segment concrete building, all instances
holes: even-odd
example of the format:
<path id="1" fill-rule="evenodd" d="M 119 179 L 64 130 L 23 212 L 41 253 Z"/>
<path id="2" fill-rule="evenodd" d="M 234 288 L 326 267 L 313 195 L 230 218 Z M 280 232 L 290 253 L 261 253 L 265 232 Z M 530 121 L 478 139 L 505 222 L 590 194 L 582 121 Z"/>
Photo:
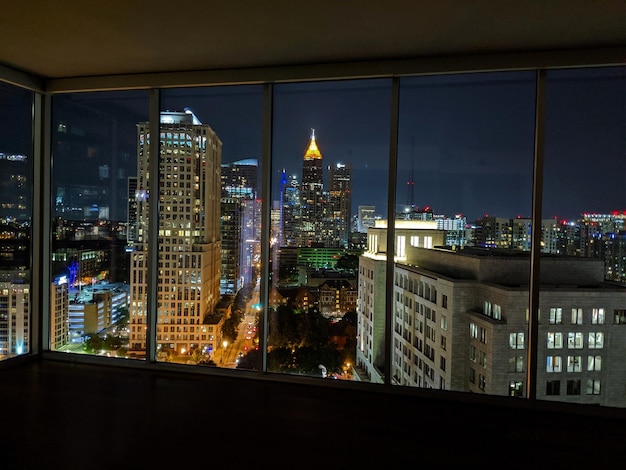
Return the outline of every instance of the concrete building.
<path id="1" fill-rule="evenodd" d="M 160 182 L 158 193 L 161 210 L 158 225 L 158 292 L 157 349 L 175 351 L 179 354 L 207 346 L 201 340 L 201 328 L 205 318 L 212 314 L 219 300 L 221 252 L 220 230 L 219 226 L 220 198 L 221 141 L 210 127 L 201 123 L 191 111 L 161 113 Z M 138 127 L 137 238 L 131 259 L 130 349 L 145 349 L 147 281 L 147 254 L 150 186 L 148 181 L 149 123 L 139 123 Z"/>
<path id="2" fill-rule="evenodd" d="M 30 352 L 30 289 L 29 284 L 19 284 L 8 282 L 0 282 L 0 359 L 12 357 Z"/>
<path id="3" fill-rule="evenodd" d="M 526 396 L 526 387 L 530 256 L 519 251 L 468 248 L 457 250 L 409 245 L 403 260 L 398 257 L 398 239 L 408 235 L 396 229 L 396 253 L 392 299 L 392 382 L 399 385 L 499 395 Z M 626 288 L 618 284 L 604 282 L 602 259 L 553 256 L 542 258 L 539 332 L 536 395 L 539 399 L 622 407 L 626 406 L 626 368 L 622 353 L 626 348 L 626 332 L 623 320 L 626 309 Z M 373 381 L 380 375 L 380 339 L 385 333 L 384 320 L 377 317 L 378 308 L 385 300 L 383 289 L 375 290 L 374 274 L 383 275 L 386 262 L 385 244 L 373 245 L 361 258 L 359 291 L 357 360 L 360 369 L 367 371 L 366 378 Z M 372 233 L 371 241 L 382 235 Z"/>

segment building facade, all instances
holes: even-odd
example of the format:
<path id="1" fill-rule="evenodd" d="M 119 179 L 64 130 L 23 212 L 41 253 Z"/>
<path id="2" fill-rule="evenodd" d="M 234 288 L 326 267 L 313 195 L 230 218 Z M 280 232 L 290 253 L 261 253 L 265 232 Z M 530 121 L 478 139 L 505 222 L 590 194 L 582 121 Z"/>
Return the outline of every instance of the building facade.
<path id="1" fill-rule="evenodd" d="M 161 210 L 158 216 L 158 266 L 157 287 L 158 295 L 156 340 L 158 351 L 170 351 L 180 354 L 205 346 L 206 340 L 202 341 L 202 324 L 213 312 L 219 299 L 221 254 L 220 228 L 221 142 L 211 127 L 202 123 L 190 112 L 161 112 L 160 135 L 159 190 L 154 192 L 159 198 Z M 149 123 L 138 123 L 137 241 L 131 254 L 130 349 L 139 350 L 146 348 L 147 251 L 148 233 L 150 184 L 148 175 L 150 142 Z"/>
<path id="2" fill-rule="evenodd" d="M 404 259 L 398 257 L 398 238 L 408 235 L 397 229 L 392 306 L 392 383 L 397 385 L 521 397 L 528 394 L 526 385 L 530 259 L 524 252 L 471 249 L 456 250 L 408 245 Z M 618 284 L 604 282 L 602 259 L 553 256 L 542 259 L 542 276 L 551 281 L 541 286 L 536 394 L 538 399 L 624 407 L 626 403 L 626 368 L 622 358 L 626 345 L 625 315 L 626 309 L 626 289 Z M 386 319 L 377 319 L 377 312 L 385 312 L 371 307 L 380 303 L 375 297 L 374 282 L 368 281 L 376 265 L 380 271 L 386 262 L 385 245 L 377 244 L 361 257 L 357 335 L 361 343 L 356 351 L 360 370 L 378 370 L 381 365 L 370 359 L 382 356 L 376 352 L 374 336 L 369 332 Z M 380 240 L 382 234 L 371 233 L 370 241 Z"/>

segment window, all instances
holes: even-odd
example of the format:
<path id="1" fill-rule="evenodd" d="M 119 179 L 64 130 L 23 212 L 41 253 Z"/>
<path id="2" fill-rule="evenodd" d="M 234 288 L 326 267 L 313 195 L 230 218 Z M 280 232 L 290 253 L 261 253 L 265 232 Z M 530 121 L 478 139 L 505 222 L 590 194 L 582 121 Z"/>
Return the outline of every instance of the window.
<path id="1" fill-rule="evenodd" d="M 568 348 L 571 349 L 582 349 L 583 347 L 583 333 L 579 332 L 569 332 L 568 335 Z"/>
<path id="2" fill-rule="evenodd" d="M 488 343 L 487 342 L 487 333 L 485 328 L 481 327 L 480 328 L 480 342 L 484 344 Z"/>
<path id="3" fill-rule="evenodd" d="M 49 323 L 56 323 L 65 315 L 64 327 L 55 331 L 51 349 L 72 353 L 83 352 L 121 357 L 145 357 L 145 313 L 147 309 L 147 267 L 144 262 L 147 225 L 141 224 L 147 220 L 146 139 L 145 124 L 148 120 L 148 95 L 145 91 L 58 94 L 52 98 L 53 133 L 52 138 L 52 203 L 51 284 L 55 285 Z M 99 333 L 116 325 L 107 336 Z M 122 334 L 126 328 L 131 329 L 128 336 Z M 66 299 L 64 303 L 58 304 L 57 299 Z"/>
<path id="4" fill-rule="evenodd" d="M 600 371 L 601 369 L 601 356 L 594 356 L 590 355 L 589 357 L 588 355 L 588 365 L 587 370 L 590 371 Z"/>
<path id="5" fill-rule="evenodd" d="M 551 380 L 546 382 L 546 395 L 551 396 L 555 396 L 560 395 L 560 381 L 558 380 Z"/>
<path id="6" fill-rule="evenodd" d="M 592 311 L 592 319 L 591 323 L 594 324 L 604 324 L 605 320 L 604 309 L 602 308 L 593 308 Z"/>
<path id="7" fill-rule="evenodd" d="M 0 361 L 27 353 L 31 351 L 31 262 L 31 234 L 33 147 L 31 114 L 33 106 L 33 93 L 0 81 L 0 122 L 5 123 L 0 128 Z M 60 278 L 53 288 L 52 307 L 61 312 L 50 324 L 51 336 L 61 342 L 66 342 L 67 302 L 67 283 Z"/>
<path id="8" fill-rule="evenodd" d="M 483 351 L 479 351 L 479 362 L 482 367 L 486 368 L 487 366 L 487 356 L 485 352 Z"/>
<path id="9" fill-rule="evenodd" d="M 587 382 L 587 395 L 599 395 L 600 393 L 600 380 L 596 379 L 588 379 Z"/>
<path id="10" fill-rule="evenodd" d="M 406 237 L 404 236 L 398 236 L 396 241 L 397 251 L 396 255 L 400 258 L 404 258 L 406 255 Z"/>
<path id="11" fill-rule="evenodd" d="M 486 386 L 486 378 L 483 374 L 479 374 L 478 384 L 478 388 L 483 391 L 485 390 Z"/>
<path id="12" fill-rule="evenodd" d="M 562 333 L 558 332 L 548 332 L 547 335 L 547 348 L 550 349 L 560 349 L 563 347 L 562 338 Z"/>
<path id="13" fill-rule="evenodd" d="M 552 324 L 561 324 L 562 322 L 562 309 L 560 308 L 550 308 L 549 313 L 549 323 Z"/>
<path id="14" fill-rule="evenodd" d="M 547 356 L 546 367 L 546 372 L 550 373 L 557 372 L 561 372 L 562 370 L 562 360 L 561 356 Z"/>
<path id="15" fill-rule="evenodd" d="M 614 312 L 614 323 L 617 324 L 626 324 L 626 309 L 615 309 Z"/>
<path id="16" fill-rule="evenodd" d="M 509 336 L 509 344 L 511 349 L 524 349 L 524 337 L 525 333 L 521 332 L 517 333 L 510 333 Z"/>
<path id="17" fill-rule="evenodd" d="M 502 310 L 500 305 L 494 304 L 493 307 L 492 312 L 493 310 L 493 318 L 497 320 L 501 320 L 502 318 Z"/>
<path id="18" fill-rule="evenodd" d="M 269 305 L 268 342 L 266 350 L 268 371 L 278 373 L 320 376 L 318 365 L 304 361 L 304 352 L 310 350 L 320 356 L 330 349 L 334 361 L 343 362 L 340 353 L 329 332 L 332 321 L 349 311 L 357 311 L 359 330 L 354 362 L 364 364 L 369 373 L 377 374 L 373 361 L 380 357 L 379 326 L 385 315 L 385 293 L 377 288 L 385 283 L 386 229 L 375 227 L 375 219 L 388 220 L 387 201 L 388 159 L 381 157 L 381 152 L 389 147 L 391 79 L 349 80 L 274 84 L 273 89 L 271 175 L 271 200 L 276 202 L 276 221 L 271 229 L 272 248 L 275 254 L 272 258 L 272 288 L 288 285 L 297 286 L 302 294 L 293 293 L 291 299 Z M 342 299 L 340 281 L 327 281 L 332 301 L 326 302 L 316 296 L 318 286 L 312 277 L 303 280 L 299 273 L 304 269 L 321 273 L 333 271 L 343 255 L 352 255 L 370 275 L 368 279 L 358 276 L 363 285 L 353 287 L 354 297 Z M 397 242 L 393 251 L 403 258 L 409 257 L 414 248 L 406 243 L 408 234 L 396 232 Z M 396 278 L 400 288 L 407 288 L 407 272 Z M 403 363 L 396 351 L 390 359 L 392 363 Z M 295 366 L 287 357 L 302 358 L 302 363 Z M 365 240 L 369 240 L 366 256 L 359 258 L 365 248 Z M 358 230 L 353 238 L 353 216 Z M 346 283 L 356 282 L 356 271 Z M 304 290 L 308 300 L 304 302 Z"/>
<path id="19" fill-rule="evenodd" d="M 523 382 L 519 381 L 510 381 L 509 390 L 509 396 L 514 397 L 522 397 L 523 395 Z"/>
<path id="20" fill-rule="evenodd" d="M 602 349 L 604 345 L 604 334 L 601 332 L 589 332 L 588 339 L 588 348 L 591 349 Z"/>
<path id="21" fill-rule="evenodd" d="M 309 329 L 316 321 L 324 325 L 333 313 L 357 312 L 359 328 L 357 358 L 374 374 L 384 336 L 385 294 L 373 295 L 385 281 L 380 269 L 385 266 L 385 232 L 369 225 L 376 219 L 399 219 L 396 250 L 411 264 L 432 247 L 501 248 L 529 251 L 528 224 L 511 214 L 529 214 L 531 205 L 535 72 L 460 74 L 456 76 L 402 77 L 398 140 L 397 206 L 399 214 L 386 214 L 387 167 L 389 116 L 390 80 L 294 83 L 273 85 L 272 168 L 261 169 L 271 184 L 272 214 L 272 281 L 301 283 L 298 270 L 317 269 L 340 258 L 342 248 L 368 250 L 351 310 L 333 296 L 315 298 L 310 290 L 291 311 L 292 299 L 267 305 L 269 344 L 265 351 L 269 372 L 320 375 L 318 370 L 283 367 L 294 343 L 316 340 L 306 348 L 327 346 L 326 339 L 304 331 L 296 341 L 284 340 L 282 319 L 294 320 Z M 65 270 L 84 288 L 117 278 L 134 288 L 127 296 L 129 314 L 118 303 L 109 320 L 95 315 L 95 321 L 80 324 L 80 304 L 67 297 L 67 317 L 78 349 L 85 346 L 79 333 L 130 316 L 130 344 L 115 349 L 118 355 L 143 347 L 148 320 L 146 298 L 151 291 L 144 249 L 139 246 L 147 228 L 134 211 L 147 203 L 148 189 L 136 183 L 148 170 L 137 148 L 146 149 L 147 133 L 137 133 L 137 124 L 147 122 L 147 92 L 53 94 L 53 149 L 52 216 L 62 218 L 62 225 L 53 220 L 52 271 Z M 186 251 L 202 234 L 192 226 L 194 218 L 208 216 L 194 192 L 206 188 L 182 156 L 194 144 L 200 149 L 219 144 L 206 129 L 189 139 L 183 133 L 162 127 L 162 176 L 157 187 L 166 227 L 159 227 L 159 270 L 155 276 L 158 359 L 176 362 L 218 359 L 218 366 L 235 368 L 236 345 L 224 342 L 222 325 L 213 325 L 210 340 L 196 334 L 206 318 L 193 304 L 213 310 L 224 291 L 231 295 L 258 278 L 259 263 L 258 212 L 261 206 L 249 202 L 250 188 L 226 185 L 217 196 L 222 256 L 238 262 L 220 265 L 219 294 L 212 283 L 212 298 L 207 304 L 200 290 L 189 287 L 200 281 L 190 270 L 205 259 L 198 253 L 188 260 Z M 612 129 L 623 129 L 621 111 L 598 114 L 595 101 L 573 100 L 582 86 L 602 91 L 605 83 L 612 91 L 605 103 L 611 112 L 622 101 L 624 71 L 550 71 L 550 90 L 547 111 L 545 221 L 555 214 L 570 219 L 568 226 L 546 228 L 541 244 L 552 255 L 570 254 L 574 238 L 581 257 L 604 255 L 611 242 L 607 235 L 594 232 L 594 244 L 580 238 L 599 223 L 595 220 L 579 221 L 581 202 L 571 188 L 585 187 L 579 181 L 558 189 L 560 179 L 549 180 L 567 165 L 550 155 L 570 155 L 586 145 L 573 130 L 576 115 L 588 123 L 585 133 L 602 145 L 602 164 L 588 171 L 607 173 L 610 182 L 624 183 L 622 160 L 613 160 L 615 141 Z M 221 164 L 227 164 L 230 178 L 240 181 L 246 165 L 232 165 L 244 156 L 261 157 L 261 86 L 162 89 L 163 109 L 190 109 L 223 143 Z M 523 372 L 525 337 L 485 318 L 470 325 L 470 337 L 486 343 L 488 325 L 491 345 L 503 345 L 508 332 L 511 355 L 490 359 L 510 362 L 511 371 Z M 523 316 L 523 308 L 490 285 L 475 296 L 490 299 L 484 309 L 494 320 L 502 319 L 502 303 L 513 321 Z M 77 267 L 65 259 L 68 237 L 80 243 L 100 236 L 107 253 L 88 250 Z M 615 312 L 614 323 L 626 323 L 624 311 L 598 297 L 595 310 L 589 309 L 585 321 L 603 326 L 606 312 Z M 355 224 L 366 230 L 350 233 L 343 221 L 349 209 L 354 217 L 361 201 L 371 198 L 371 217 L 355 217 Z M 436 290 L 451 292 L 448 285 L 432 278 L 418 288 L 427 300 L 436 300 Z M 325 165 L 307 169 L 307 178 L 322 171 L 323 178 L 304 181 L 303 156 L 310 149 Z M 72 181 L 64 172 L 79 155 L 84 155 L 85 181 Z M 367 166 L 350 168 L 340 160 L 359 153 L 376 155 Z M 571 332 L 567 337 L 570 355 L 583 348 L 585 333 Z M 564 333 L 551 332 L 546 347 L 558 355 Z M 427 309 L 427 337 L 435 339 L 436 310 Z M 54 308 L 63 313 L 63 277 L 59 275 Z M 553 307 L 548 318 L 553 326 L 563 324 L 561 307 Z M 567 371 L 580 372 L 581 356 L 567 356 Z M 588 337 L 589 349 L 604 347 L 602 331 Z M 571 324 L 583 325 L 583 308 L 572 309 Z M 486 354 L 472 350 L 469 359 L 487 367 Z M 249 112 L 229 113 L 239 101 L 251 101 Z M 393 273 L 402 289 L 413 290 L 405 274 Z M 93 352 L 104 350 L 97 334 L 87 339 Z M 615 191 L 607 190 L 609 200 L 596 209 L 611 212 Z M 441 338 L 439 348 L 451 352 L 457 340 Z M 319 117 L 317 104 L 334 113 L 332 122 Z M 454 323 L 449 310 L 440 319 L 441 331 Z M 554 295 L 545 306 L 562 304 L 567 315 L 567 300 Z M 112 225 L 120 243 L 110 243 L 111 237 L 102 235 Z M 552 374 L 562 369 L 559 356 L 552 356 Z M 302 223 L 302 211 L 324 218 Z M 452 307 L 446 295 L 441 295 L 441 312 Z M 572 143 L 564 143 L 554 131 L 572 135 Z M 510 322 L 510 329 L 524 331 L 521 319 Z M 360 126 L 368 136 L 367 143 L 351 128 Z M 421 350 L 422 341 L 408 334 L 405 338 Z M 616 276 L 615 267 L 608 261 L 605 277 Z M 404 366 L 400 357 L 386 357 L 385 361 Z M 324 258 L 315 258 L 317 248 L 329 249 Z M 435 357 L 436 341 L 428 346 L 428 357 Z M 238 189 L 246 202 L 232 201 Z M 226 243 L 236 232 L 239 237 L 229 248 Z M 88 228 L 77 226 L 80 220 L 88 220 Z M 404 296 L 404 305 L 410 307 L 412 298 Z M 217 171 L 224 182 L 226 168 Z M 574 109 L 580 103 L 591 111 Z M 373 194 L 380 185 L 383 196 Z M 359 116 L 368 116 L 362 127 Z M 51 348 L 63 349 L 58 341 Z"/>
<path id="22" fill-rule="evenodd" d="M 580 395 L 581 391 L 581 380 L 579 379 L 575 379 L 573 380 L 567 380 L 567 395 Z"/>
<path id="23" fill-rule="evenodd" d="M 524 370 L 524 357 L 522 356 L 515 356 L 509 358 L 509 372 L 523 372 Z"/>
<path id="24" fill-rule="evenodd" d="M 582 368 L 581 363 L 581 356 L 568 356 L 567 359 L 567 372 L 581 372 Z"/>
<path id="25" fill-rule="evenodd" d="M 475 370 L 472 368 L 470 368 L 469 371 L 469 379 L 470 383 L 474 384 L 476 383 L 476 379 L 475 374 L 476 376 Z"/>

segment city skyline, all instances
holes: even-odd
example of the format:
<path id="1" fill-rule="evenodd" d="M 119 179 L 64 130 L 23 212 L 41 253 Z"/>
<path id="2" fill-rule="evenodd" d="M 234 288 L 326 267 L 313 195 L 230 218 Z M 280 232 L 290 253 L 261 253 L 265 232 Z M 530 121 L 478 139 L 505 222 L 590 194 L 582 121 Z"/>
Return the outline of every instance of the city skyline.
<path id="1" fill-rule="evenodd" d="M 421 209 L 429 205 L 435 213 L 451 217 L 461 213 L 471 222 L 486 214 L 508 218 L 531 217 L 532 172 L 534 133 L 534 75 L 529 72 L 500 74 L 469 74 L 462 77 L 419 77 L 401 81 L 396 203 L 398 207 L 411 202 Z M 625 120 L 619 97 L 625 97 L 623 68 L 578 73 L 551 72 L 548 76 L 548 112 L 546 118 L 543 218 L 575 220 L 583 213 L 607 213 L 626 209 L 626 192 L 623 182 L 626 171 L 626 146 L 617 126 Z M 387 218 L 387 183 L 388 179 L 390 80 L 381 79 L 275 85 L 271 182 L 272 202 L 278 200 L 282 170 L 301 179 L 301 161 L 313 127 L 322 154 L 324 168 L 339 163 L 350 164 L 353 178 L 353 214 L 359 205 L 374 205 L 378 214 Z M 252 158 L 257 159 L 262 173 L 262 86 L 240 86 L 163 90 L 162 108 L 172 110 L 191 109 L 203 123 L 210 126 L 223 140 L 223 163 Z M 118 92 L 112 96 L 116 104 L 93 102 L 94 94 L 71 95 L 71 101 L 98 114 L 104 106 L 126 114 L 129 129 L 148 118 L 144 92 Z M 69 180 L 74 179 L 78 161 L 69 159 L 54 167 Z M 118 136 L 119 144 L 134 152 L 135 144 L 128 133 Z M 603 166 L 571 166 L 568 161 L 591 161 L 603 158 Z M 590 72 L 599 85 L 590 88 L 586 77 Z M 411 198 L 406 187 L 407 181 L 414 181 Z M 108 155 L 102 163 L 113 163 Z"/>

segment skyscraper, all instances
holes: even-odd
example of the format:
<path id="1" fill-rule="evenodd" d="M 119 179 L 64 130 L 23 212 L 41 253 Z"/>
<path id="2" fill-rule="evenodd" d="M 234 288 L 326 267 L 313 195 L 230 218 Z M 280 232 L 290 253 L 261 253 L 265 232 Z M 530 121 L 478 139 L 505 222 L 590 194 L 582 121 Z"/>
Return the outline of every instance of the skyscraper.
<path id="1" fill-rule="evenodd" d="M 326 234 L 324 233 L 325 225 L 324 221 L 325 217 L 325 204 L 323 180 L 322 155 L 317 146 L 314 129 L 312 129 L 310 140 L 304 155 L 302 171 L 302 180 L 300 190 L 301 212 L 300 227 L 300 246 L 308 246 L 317 245 L 323 242 Z"/>
<path id="2" fill-rule="evenodd" d="M 300 216 L 300 188 L 298 180 L 295 176 L 287 176 L 283 168 L 281 181 L 280 218 L 280 246 L 291 247 L 298 246 L 299 240 Z"/>
<path id="3" fill-rule="evenodd" d="M 203 125 L 190 110 L 183 112 L 162 112 L 160 120 L 159 200 L 161 209 L 158 215 L 158 273 L 157 280 L 158 302 L 156 339 L 158 351 L 183 354 L 197 348 L 213 347 L 204 322 L 207 315 L 212 314 L 219 299 L 221 248 L 219 225 L 220 205 L 220 171 L 222 142 L 208 125 Z M 145 349 L 146 343 L 147 255 L 148 243 L 149 199 L 152 188 L 148 177 L 150 141 L 149 123 L 138 123 L 137 220 L 137 240 L 131 256 L 130 349 Z"/>
<path id="4" fill-rule="evenodd" d="M 333 166 L 329 166 L 329 195 L 328 199 L 329 207 L 327 221 L 329 224 L 330 246 L 347 247 L 350 236 L 351 206 L 352 202 L 351 194 L 352 190 L 351 185 L 351 169 L 349 165 L 338 163 Z"/>
<path id="5" fill-rule="evenodd" d="M 221 285 L 220 290 L 222 294 L 235 294 L 244 284 L 252 281 L 252 272 L 250 268 L 256 253 L 260 252 L 260 234 L 257 230 L 259 226 L 256 207 L 258 162 L 256 159 L 247 159 L 221 165 L 221 206 L 220 225 L 222 245 L 222 258 Z"/>

